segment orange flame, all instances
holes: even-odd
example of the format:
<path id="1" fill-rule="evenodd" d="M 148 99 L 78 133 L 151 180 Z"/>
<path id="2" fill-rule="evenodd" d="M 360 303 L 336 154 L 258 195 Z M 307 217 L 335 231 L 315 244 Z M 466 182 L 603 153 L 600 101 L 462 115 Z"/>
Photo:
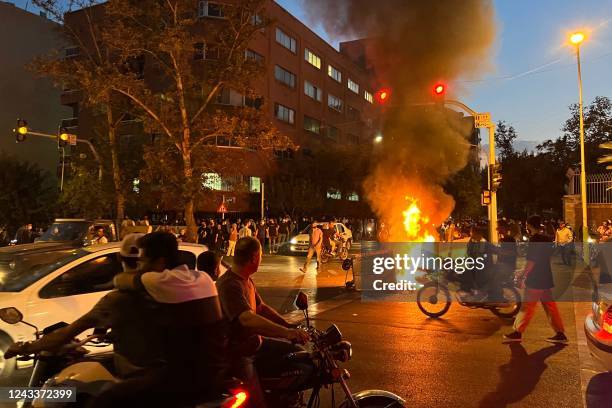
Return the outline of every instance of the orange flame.
<path id="1" fill-rule="evenodd" d="M 434 236 L 429 233 L 428 230 L 430 226 L 430 220 L 428 216 L 423 215 L 416 199 L 411 197 L 405 196 L 406 200 L 410 203 L 407 209 L 403 213 L 403 226 L 409 242 L 434 242 L 435 240 Z"/>

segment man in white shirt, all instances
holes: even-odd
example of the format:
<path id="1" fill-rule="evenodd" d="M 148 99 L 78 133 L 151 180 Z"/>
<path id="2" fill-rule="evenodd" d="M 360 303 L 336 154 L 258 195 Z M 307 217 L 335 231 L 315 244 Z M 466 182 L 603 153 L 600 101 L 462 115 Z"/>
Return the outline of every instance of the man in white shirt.
<path id="1" fill-rule="evenodd" d="M 306 273 L 310 262 L 314 254 L 316 253 L 317 263 L 317 271 L 321 263 L 321 252 L 323 241 L 323 233 L 321 229 L 315 224 L 317 223 L 312 223 L 310 237 L 310 244 L 308 252 L 304 266 L 300 270 L 301 272 Z"/>
<path id="2" fill-rule="evenodd" d="M 252 231 L 250 227 L 249 229 L 250 223 L 250 221 L 247 221 L 242 227 L 239 232 L 239 238 L 248 237 L 252 236 Z"/>

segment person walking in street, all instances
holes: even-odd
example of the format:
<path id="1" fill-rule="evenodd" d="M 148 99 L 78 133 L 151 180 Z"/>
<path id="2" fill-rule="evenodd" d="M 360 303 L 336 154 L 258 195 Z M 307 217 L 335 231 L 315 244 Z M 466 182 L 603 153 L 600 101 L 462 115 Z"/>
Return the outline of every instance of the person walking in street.
<path id="1" fill-rule="evenodd" d="M 553 250 L 552 239 L 542 233 L 541 217 L 534 215 L 527 220 L 527 229 L 530 236 L 530 240 L 526 258 L 527 262 L 523 271 L 516 273 L 516 280 L 520 288 L 524 288 L 523 301 L 521 309 L 514 322 L 514 331 L 503 336 L 503 342 L 520 342 L 523 334 L 534 315 L 538 302 L 541 302 L 547 315 L 549 322 L 556 334 L 545 340 L 554 343 L 566 344 L 568 340 L 565 334 L 564 325 L 557 305 L 553 298 L 552 290 L 554 283 L 550 260 Z"/>
<path id="2" fill-rule="evenodd" d="M 234 252 L 237 240 L 238 240 L 238 233 L 237 226 L 235 223 L 231 225 L 231 228 L 229 236 L 227 252 L 226 251 L 226 256 L 234 256 Z"/>
<path id="3" fill-rule="evenodd" d="M 262 249 L 265 253 L 265 249 L 266 239 L 269 237 L 268 232 L 268 228 L 266 224 L 265 220 L 262 219 L 257 226 L 255 233 L 255 236 L 260 243 Z"/>
<path id="4" fill-rule="evenodd" d="M 301 272 L 306 273 L 308 269 L 308 266 L 314 254 L 316 253 L 317 265 L 316 269 L 318 270 L 321 263 L 321 252 L 323 241 L 323 233 L 321 229 L 320 230 L 314 221 L 311 225 L 310 243 L 306 259 L 304 266 L 300 270 Z"/>
<path id="5" fill-rule="evenodd" d="M 287 241 L 290 229 L 290 222 L 286 216 L 285 216 L 280 223 L 279 228 L 279 235 L 278 244 L 282 244 Z"/>
<path id="6" fill-rule="evenodd" d="M 278 252 L 278 246 L 279 226 L 274 218 L 269 221 L 268 228 L 267 226 L 268 230 L 270 250 L 270 254 L 274 254 Z"/>
<path id="7" fill-rule="evenodd" d="M 555 233 L 555 244 L 560 250 L 562 261 L 566 266 L 571 266 L 571 256 L 573 244 L 573 232 L 569 229 L 567 225 L 564 221 L 560 221 L 559 226 Z"/>

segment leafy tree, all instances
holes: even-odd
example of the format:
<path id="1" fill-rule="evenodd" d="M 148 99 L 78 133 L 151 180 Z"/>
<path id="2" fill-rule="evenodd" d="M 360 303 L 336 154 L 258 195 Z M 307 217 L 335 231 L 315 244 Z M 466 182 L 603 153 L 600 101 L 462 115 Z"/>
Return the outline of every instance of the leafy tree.
<path id="1" fill-rule="evenodd" d="M 502 161 L 507 158 L 512 157 L 515 153 L 513 143 L 517 137 L 517 133 L 512 125 L 507 126 L 506 122 L 502 121 L 498 121 L 495 136 L 496 147 L 498 152 L 498 155 Z"/>
<path id="2" fill-rule="evenodd" d="M 0 226 L 6 226 L 11 233 L 15 232 L 18 227 L 26 223 L 47 224 L 53 217 L 57 195 L 54 180 L 49 173 L 45 172 L 36 165 L 28 162 L 21 162 L 0 152 L 0 192 Z"/>
<path id="3" fill-rule="evenodd" d="M 105 188 L 105 181 L 93 179 L 83 183 L 78 179 L 71 183 L 66 193 L 78 195 L 77 187 L 86 187 L 80 194 L 89 194 L 91 184 L 98 184 L 98 190 L 95 195 L 101 206 L 110 209 L 106 214 L 114 212 L 104 202 L 113 202 L 115 217 L 120 220 L 124 216 L 127 194 L 131 186 L 131 180 L 139 173 L 130 164 L 138 161 L 134 159 L 143 156 L 134 153 L 126 159 L 121 157 L 122 141 L 120 137 L 122 122 L 129 113 L 129 106 L 125 97 L 113 90 L 112 79 L 116 80 L 117 60 L 112 50 L 105 41 L 103 34 L 112 23 L 96 4 L 101 1 L 89 0 L 72 0 L 68 2 L 61 0 L 33 0 L 34 4 L 44 10 L 59 23 L 60 30 L 67 44 L 79 48 L 78 56 L 66 58 L 57 51 L 35 60 L 31 67 L 39 74 L 53 78 L 57 85 L 79 91 L 81 110 L 88 109 L 90 119 L 94 122 L 93 131 L 89 135 L 101 155 L 104 172 L 112 175 L 112 189 Z M 75 203 L 76 197 L 68 196 L 63 198 L 63 203 Z M 76 178 L 84 177 L 82 168 Z M 69 13 L 78 8 L 79 13 Z M 87 136 L 80 133 L 79 137 Z"/>
<path id="4" fill-rule="evenodd" d="M 247 45 L 268 24 L 263 14 L 266 0 L 245 0 L 235 4 L 222 6 L 223 19 L 201 19 L 197 17 L 194 2 L 189 0 L 112 0 L 104 4 L 105 14 L 113 23 L 105 27 L 104 41 L 124 64 L 107 74 L 113 91 L 125 97 L 136 110 L 144 125 L 146 131 L 157 136 L 155 142 L 145 148 L 144 155 L 146 166 L 143 172 L 144 179 L 159 186 L 161 195 L 172 198 L 174 205 L 183 208 L 190 238 L 195 240 L 196 230 L 194 210 L 199 199 L 203 199 L 206 192 L 202 187 L 202 175 L 211 171 L 222 175 L 227 167 L 240 168 L 238 163 L 229 161 L 227 155 L 221 154 L 216 142 L 250 149 L 285 148 L 290 145 L 287 138 L 279 136 L 266 119 L 263 110 L 249 107 L 221 107 L 215 103 L 221 92 L 237 91 L 252 101 L 260 98 L 252 84 L 264 72 L 262 63 L 255 58 L 246 58 Z"/>

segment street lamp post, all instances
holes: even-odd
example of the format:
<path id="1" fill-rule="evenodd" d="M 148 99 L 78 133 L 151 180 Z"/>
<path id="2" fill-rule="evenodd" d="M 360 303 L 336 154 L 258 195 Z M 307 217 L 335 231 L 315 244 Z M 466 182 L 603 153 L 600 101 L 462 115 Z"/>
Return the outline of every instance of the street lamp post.
<path id="1" fill-rule="evenodd" d="M 583 103 L 583 91 L 581 70 L 580 47 L 585 38 L 584 32 L 577 32 L 570 35 L 570 41 L 576 48 L 577 65 L 579 92 L 579 116 L 580 138 L 581 175 L 580 173 L 581 195 L 582 219 L 583 249 L 583 260 L 586 264 L 590 264 L 589 242 L 589 231 L 587 217 L 587 202 L 586 179 L 585 147 L 584 142 L 584 126 Z"/>

